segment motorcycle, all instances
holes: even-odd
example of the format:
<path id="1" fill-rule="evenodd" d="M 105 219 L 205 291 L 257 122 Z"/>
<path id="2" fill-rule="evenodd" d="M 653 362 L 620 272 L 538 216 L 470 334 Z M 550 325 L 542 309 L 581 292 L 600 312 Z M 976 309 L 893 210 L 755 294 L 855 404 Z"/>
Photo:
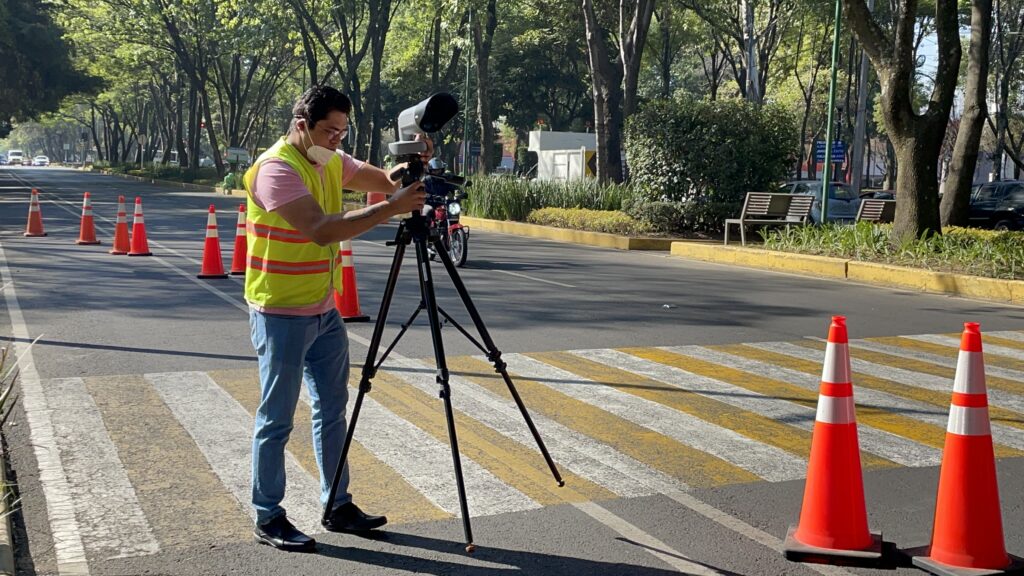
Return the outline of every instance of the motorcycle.
<path id="1" fill-rule="evenodd" d="M 462 209 L 461 202 L 467 195 L 464 189 L 455 183 L 461 180 L 463 188 L 470 186 L 470 182 L 448 174 L 444 176 L 434 176 L 429 178 L 426 184 L 427 192 L 426 204 L 431 207 L 430 228 L 436 232 L 455 266 L 462 267 L 466 262 L 468 255 L 469 228 L 459 221 Z M 431 247 L 430 253 L 432 261 L 437 256 Z"/>

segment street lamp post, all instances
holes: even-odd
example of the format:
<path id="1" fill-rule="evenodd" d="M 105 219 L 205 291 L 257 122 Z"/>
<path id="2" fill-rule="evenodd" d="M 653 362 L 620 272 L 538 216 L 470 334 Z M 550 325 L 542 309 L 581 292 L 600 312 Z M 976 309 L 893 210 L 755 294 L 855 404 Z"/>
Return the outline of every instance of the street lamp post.
<path id="1" fill-rule="evenodd" d="M 820 217 L 821 224 L 827 223 L 828 201 L 828 194 L 832 177 L 832 154 L 834 134 L 835 102 L 837 79 L 837 66 L 839 54 L 839 46 L 841 18 L 841 0 L 836 0 L 835 7 L 834 32 L 831 65 L 831 78 L 829 90 L 827 124 L 826 130 L 825 161 L 823 172 L 823 178 Z"/>

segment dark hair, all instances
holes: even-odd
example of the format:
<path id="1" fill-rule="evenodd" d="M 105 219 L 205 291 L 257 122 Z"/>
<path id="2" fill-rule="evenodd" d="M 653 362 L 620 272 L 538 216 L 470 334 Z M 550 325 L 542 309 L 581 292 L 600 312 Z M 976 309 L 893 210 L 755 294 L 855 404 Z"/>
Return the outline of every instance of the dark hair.
<path id="1" fill-rule="evenodd" d="M 332 87 L 324 85 L 314 85 L 300 96 L 292 108 L 293 118 L 290 127 L 295 128 L 295 119 L 305 119 L 311 129 L 316 123 L 325 118 L 331 111 L 338 111 L 348 115 L 351 111 L 351 102 L 348 97 L 338 90 Z"/>

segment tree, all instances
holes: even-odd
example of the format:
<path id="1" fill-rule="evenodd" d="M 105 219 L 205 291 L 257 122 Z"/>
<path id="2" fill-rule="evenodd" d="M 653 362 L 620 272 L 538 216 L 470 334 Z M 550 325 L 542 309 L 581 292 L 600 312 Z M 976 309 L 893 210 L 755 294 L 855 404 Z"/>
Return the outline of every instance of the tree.
<path id="1" fill-rule="evenodd" d="M 943 226 L 957 225 L 964 226 L 969 222 L 969 201 L 982 133 L 987 115 L 986 91 L 988 78 L 988 65 L 991 42 L 992 14 L 992 0 L 971 0 L 971 32 L 964 99 L 964 110 L 960 120 L 945 188 L 940 204 L 940 219 Z"/>
<path id="2" fill-rule="evenodd" d="M 1024 29 L 1020 26 L 1024 16 L 1024 0 L 996 0 L 995 44 L 993 54 L 995 73 L 995 126 L 990 126 L 995 134 L 995 149 L 992 155 L 992 179 L 1002 179 L 1003 156 L 1005 152 L 1010 151 L 1010 160 L 1016 165 L 1015 172 L 1019 174 L 1022 165 L 1020 157 L 1020 143 L 1014 143 L 1013 135 L 1007 132 L 1012 107 L 1010 95 L 1015 81 L 1020 82 L 1021 76 L 1024 72 L 1021 57 L 1024 52 Z M 1009 151 L 1006 140 L 1009 136 L 1011 147 Z"/>
<path id="3" fill-rule="evenodd" d="M 601 182 L 611 181 L 622 182 L 624 176 L 622 168 L 622 129 L 625 117 L 636 108 L 637 75 L 653 13 L 654 0 L 621 1 L 618 10 L 618 44 L 612 41 L 612 35 L 600 17 L 593 0 L 582 0 L 592 83 L 597 141 L 597 177 Z M 612 49 L 617 53 L 613 58 Z"/>
<path id="4" fill-rule="evenodd" d="M 476 14 L 471 18 L 473 41 L 476 57 L 477 104 L 479 128 L 481 135 L 481 151 L 478 162 L 478 172 L 482 174 L 488 173 L 494 164 L 494 147 L 495 139 L 492 110 L 489 91 L 490 81 L 490 59 L 493 36 L 497 26 L 496 5 L 496 0 L 488 0 L 482 14 Z"/>
<path id="5" fill-rule="evenodd" d="M 98 87 L 98 80 L 75 69 L 70 58 L 70 48 L 63 38 L 63 31 L 55 22 L 48 5 L 38 0 L 0 0 L 0 62 L 4 62 L 0 69 L 0 138 L 9 133 L 11 119 L 29 119 L 45 112 L 57 110 L 62 98 L 70 94 L 92 91 Z"/>
<path id="6" fill-rule="evenodd" d="M 956 0 L 936 0 L 934 11 L 938 58 L 934 84 L 926 108 L 919 112 L 914 105 L 912 96 L 915 83 L 915 28 L 918 0 L 894 0 L 897 9 L 891 29 L 884 29 L 870 12 L 863 0 L 848 0 L 842 3 L 845 19 L 868 56 L 878 75 L 881 87 L 881 107 L 887 131 L 895 149 L 899 168 L 896 185 L 897 195 L 897 209 L 891 239 L 898 243 L 929 233 L 941 233 L 938 205 L 938 160 L 955 93 L 961 56 Z"/>

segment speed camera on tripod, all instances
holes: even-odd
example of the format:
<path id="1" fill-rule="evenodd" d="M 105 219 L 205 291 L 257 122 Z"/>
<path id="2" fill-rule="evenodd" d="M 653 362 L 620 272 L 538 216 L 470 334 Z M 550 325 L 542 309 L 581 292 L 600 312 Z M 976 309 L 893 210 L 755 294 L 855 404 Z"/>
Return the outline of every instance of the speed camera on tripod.
<path id="1" fill-rule="evenodd" d="M 456 99 L 449 93 L 437 93 L 425 99 L 419 103 L 402 111 L 399 115 L 397 120 L 400 140 L 389 144 L 389 152 L 395 156 L 404 156 L 417 155 L 426 149 L 424 142 L 414 140 L 416 134 L 437 132 L 458 113 L 459 109 Z"/>

